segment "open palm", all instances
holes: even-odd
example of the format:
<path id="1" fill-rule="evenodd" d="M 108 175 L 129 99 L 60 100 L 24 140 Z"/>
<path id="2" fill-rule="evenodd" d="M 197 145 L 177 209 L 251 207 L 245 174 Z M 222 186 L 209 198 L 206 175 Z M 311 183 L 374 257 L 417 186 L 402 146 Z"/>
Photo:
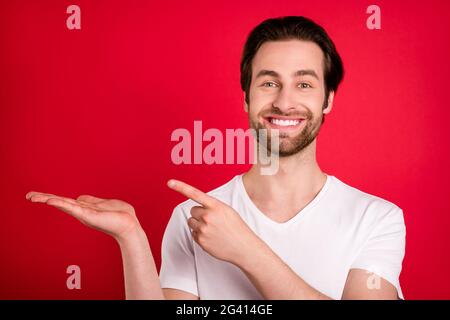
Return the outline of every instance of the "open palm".
<path id="1" fill-rule="evenodd" d="M 45 203 L 55 207 L 69 214 L 77 219 L 84 224 L 92 228 L 99 230 L 112 236 L 117 239 L 124 237 L 128 233 L 134 230 L 139 224 L 133 206 L 123 201 L 115 199 L 104 199 L 88 195 L 82 195 L 75 199 L 44 193 L 32 191 L 26 194 L 26 198 L 33 202 Z"/>

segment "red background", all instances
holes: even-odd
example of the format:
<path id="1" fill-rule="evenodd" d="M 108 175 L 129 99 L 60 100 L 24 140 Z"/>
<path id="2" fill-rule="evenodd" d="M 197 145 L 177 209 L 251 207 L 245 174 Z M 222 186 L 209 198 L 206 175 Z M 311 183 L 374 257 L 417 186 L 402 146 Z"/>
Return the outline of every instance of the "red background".
<path id="1" fill-rule="evenodd" d="M 346 74 L 318 141 L 318 159 L 323 170 L 360 189 L 394 202 L 404 210 L 407 229 L 407 246 L 401 281 L 406 299 L 450 299 L 449 216 L 449 109 L 448 100 L 450 6 L 448 1 L 428 1 L 424 4 L 396 1 L 157 1 L 2 1 L 0 7 L 0 218 L 0 298 L 112 299 L 124 297 L 121 257 L 118 247 L 110 237 L 88 228 L 56 209 L 25 201 L 25 195 L 30 189 L 73 197 L 86 193 L 102 197 L 123 199 L 134 205 L 141 222 L 147 232 L 156 261 L 159 267 L 161 238 L 174 206 L 185 199 L 167 188 L 164 183 L 171 177 L 183 179 L 206 191 L 216 187 L 247 169 L 249 165 L 172 165 L 169 152 L 176 143 L 170 141 L 171 132 L 177 128 L 187 128 L 192 132 L 194 120 L 203 120 L 203 128 L 248 128 L 239 83 L 239 63 L 242 46 L 249 31 L 265 18 L 283 15 L 306 15 L 324 26 L 335 42 L 344 62 Z M 375 3 L 381 7 L 382 29 L 371 31 L 366 28 L 366 7 Z M 76 3 L 81 9 L 81 30 L 66 29 L 66 6 Z M 66 269 L 71 263 L 81 266 L 81 290 L 68 290 Z"/>

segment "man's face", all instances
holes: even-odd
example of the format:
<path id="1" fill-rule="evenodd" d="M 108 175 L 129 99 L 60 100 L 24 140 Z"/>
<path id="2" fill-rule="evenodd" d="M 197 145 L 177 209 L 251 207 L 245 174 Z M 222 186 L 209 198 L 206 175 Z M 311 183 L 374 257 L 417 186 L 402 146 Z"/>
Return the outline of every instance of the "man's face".
<path id="1" fill-rule="evenodd" d="M 249 92 L 249 106 L 246 105 L 246 110 L 249 114 L 249 121 L 252 129 L 268 129 L 268 146 L 270 151 L 270 130 L 278 128 L 280 141 L 279 150 L 279 155 L 283 157 L 298 153 L 311 143 L 317 135 L 321 126 L 323 114 L 330 113 L 334 93 L 330 92 L 327 108 L 323 109 L 325 102 L 325 95 L 323 62 L 324 56 L 319 46 L 312 42 L 296 40 L 274 41 L 264 43 L 257 52 L 252 62 L 252 79 Z"/>

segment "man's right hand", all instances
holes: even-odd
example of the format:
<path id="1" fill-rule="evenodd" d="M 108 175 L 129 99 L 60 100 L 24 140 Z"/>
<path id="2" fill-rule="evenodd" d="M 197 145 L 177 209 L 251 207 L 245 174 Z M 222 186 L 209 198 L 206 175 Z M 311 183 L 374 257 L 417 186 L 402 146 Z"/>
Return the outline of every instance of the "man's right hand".
<path id="1" fill-rule="evenodd" d="M 35 202 L 45 203 L 55 207 L 65 212 L 74 217 L 84 224 L 94 229 L 99 230 L 112 236 L 119 242 L 140 228 L 140 225 L 135 213 L 134 207 L 124 201 L 113 199 L 103 199 L 88 195 L 82 195 L 75 199 L 44 193 L 32 191 L 26 194 L 26 199 Z"/>

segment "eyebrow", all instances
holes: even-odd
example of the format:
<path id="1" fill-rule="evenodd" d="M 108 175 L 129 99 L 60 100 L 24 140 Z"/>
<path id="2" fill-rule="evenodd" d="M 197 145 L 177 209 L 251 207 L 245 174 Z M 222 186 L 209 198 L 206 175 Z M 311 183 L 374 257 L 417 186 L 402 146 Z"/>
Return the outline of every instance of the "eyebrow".
<path id="1" fill-rule="evenodd" d="M 303 76 L 308 75 L 313 77 L 319 80 L 319 78 L 317 74 L 314 70 L 310 69 L 301 69 L 303 70 L 299 70 L 294 73 L 294 76 Z M 280 76 L 276 71 L 263 69 L 264 70 L 260 70 L 256 76 L 256 78 L 258 78 L 264 76 L 280 77 Z"/>

